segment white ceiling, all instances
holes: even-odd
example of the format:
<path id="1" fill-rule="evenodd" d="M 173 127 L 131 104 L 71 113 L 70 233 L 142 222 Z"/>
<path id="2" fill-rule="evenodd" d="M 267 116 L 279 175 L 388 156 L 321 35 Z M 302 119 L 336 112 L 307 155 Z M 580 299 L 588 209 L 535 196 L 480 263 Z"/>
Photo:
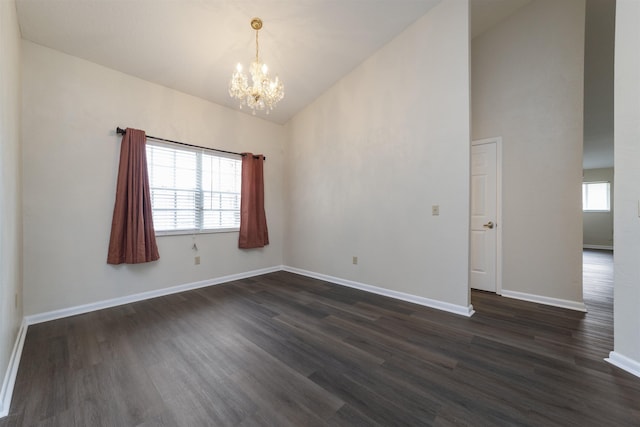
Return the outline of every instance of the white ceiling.
<path id="1" fill-rule="evenodd" d="M 229 97 L 227 87 L 230 76 L 238 62 L 248 65 L 255 53 L 255 34 L 248 24 L 253 16 L 263 18 L 264 26 L 260 33 L 260 56 L 284 82 L 286 95 L 269 116 L 259 113 L 268 120 L 283 124 L 373 53 L 438 4 L 442 0 L 17 0 L 17 9 L 22 38 L 110 68 L 238 110 L 238 103 Z M 585 167 L 605 167 L 613 164 L 611 99 L 604 106 L 602 90 L 585 90 Z M 532 0 L 471 0 L 471 36 L 476 37 Z M 607 24 L 599 23 L 612 13 L 588 7 L 587 40 L 602 40 L 598 33 L 604 28 L 612 34 L 611 18 Z M 586 83 L 596 88 L 602 86 L 602 79 L 589 79 L 595 72 L 588 72 Z M 587 71 L 600 62 L 598 55 L 587 55 Z M 597 103 L 588 101 L 592 93 Z"/>
<path id="2" fill-rule="evenodd" d="M 256 15 L 264 20 L 264 26 L 260 33 L 260 56 L 285 84 L 285 97 L 265 119 L 283 124 L 373 53 L 436 5 L 440 0 L 113 0 L 17 0 L 17 9 L 22 38 L 143 79 L 236 109 L 239 104 L 228 96 L 227 84 L 236 64 L 241 61 L 246 67 L 253 58 L 255 50 L 255 34 L 248 23 Z M 530 0 L 473 0 L 472 16 L 474 34 L 483 31 Z"/>
<path id="3" fill-rule="evenodd" d="M 285 97 L 267 119 L 279 123 L 284 123 L 374 52 L 437 4 L 439 0 L 190 0 L 17 0 L 17 9 L 22 37 L 33 42 L 193 95 L 236 109 L 239 105 L 228 96 L 228 81 L 238 61 L 248 66 L 255 54 L 255 33 L 250 26 L 250 19 L 255 16 L 262 18 L 264 26 L 259 35 L 261 57 L 285 84 Z"/>

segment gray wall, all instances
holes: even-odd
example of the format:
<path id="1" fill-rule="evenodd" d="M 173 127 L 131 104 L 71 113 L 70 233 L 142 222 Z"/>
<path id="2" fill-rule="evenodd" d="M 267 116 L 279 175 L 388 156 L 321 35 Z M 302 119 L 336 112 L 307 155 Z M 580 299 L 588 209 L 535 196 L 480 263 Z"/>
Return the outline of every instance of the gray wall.
<path id="1" fill-rule="evenodd" d="M 497 25 L 472 41 L 472 134 L 474 139 L 502 136 L 503 142 L 503 291 L 510 291 L 582 303 L 582 255 L 581 192 L 583 129 L 583 88 L 585 0 L 537 0 L 531 2 Z"/>
<path id="2" fill-rule="evenodd" d="M 285 163 L 285 263 L 293 267 L 448 303 L 462 310 L 469 305 L 468 270 L 469 191 L 469 58 L 468 3 L 455 1 L 440 3 L 401 34 L 365 61 L 290 121 Z M 431 216 L 431 205 L 440 205 L 440 216 Z M 352 265 L 352 256 L 359 256 L 358 265 Z"/>
<path id="3" fill-rule="evenodd" d="M 23 41 L 23 99 L 22 126 L 24 181 L 24 260 L 25 314 L 30 315 L 191 283 L 282 265 L 282 148 L 285 135 L 284 127 L 98 65 L 27 41 Z M 239 250 L 237 246 L 238 232 L 164 236 L 157 238 L 161 259 L 153 263 L 113 266 L 106 264 L 106 259 L 113 207 L 121 137 L 114 134 L 117 125 L 145 129 L 148 134 L 210 147 L 239 152 L 260 152 L 266 155 L 265 174 L 265 202 L 270 235 L 270 246 L 254 251 Z M 201 264 L 194 265 L 193 241 L 198 245 Z"/>
<path id="4" fill-rule="evenodd" d="M 584 169 L 592 169 L 613 167 L 614 155 L 613 141 L 614 123 L 613 117 L 614 65 L 614 58 L 615 0 L 586 0 L 584 84 Z"/>
<path id="5" fill-rule="evenodd" d="M 637 45 L 640 38 L 640 3 L 636 0 L 618 0 L 616 6 L 615 91 L 615 188 L 616 194 L 614 224 L 615 257 L 614 262 L 615 281 L 614 299 L 614 344 L 615 350 L 611 356 L 620 365 L 640 376 L 640 240 L 640 219 L 638 215 L 638 207 L 640 191 L 640 93 L 640 50 Z"/>
<path id="6" fill-rule="evenodd" d="M 22 223 L 20 121 L 20 37 L 14 1 L 0 1 L 0 376 L 6 372 L 22 316 Z M 8 410 L 6 395 L 0 395 L 0 414 Z"/>

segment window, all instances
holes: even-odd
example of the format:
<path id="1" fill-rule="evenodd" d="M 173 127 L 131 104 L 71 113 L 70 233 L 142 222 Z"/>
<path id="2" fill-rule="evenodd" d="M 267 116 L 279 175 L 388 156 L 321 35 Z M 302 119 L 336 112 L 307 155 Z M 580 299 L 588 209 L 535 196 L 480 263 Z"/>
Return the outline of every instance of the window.
<path id="1" fill-rule="evenodd" d="M 233 155 L 229 156 L 214 154 L 210 151 L 191 147 L 177 147 L 173 145 L 154 142 L 148 142 L 146 148 L 154 226 L 157 234 L 187 234 L 195 232 L 233 231 L 239 230 L 240 218 L 241 161 Z"/>
<path id="2" fill-rule="evenodd" d="M 610 211 L 610 182 L 589 182 L 582 184 L 583 202 L 583 211 Z"/>

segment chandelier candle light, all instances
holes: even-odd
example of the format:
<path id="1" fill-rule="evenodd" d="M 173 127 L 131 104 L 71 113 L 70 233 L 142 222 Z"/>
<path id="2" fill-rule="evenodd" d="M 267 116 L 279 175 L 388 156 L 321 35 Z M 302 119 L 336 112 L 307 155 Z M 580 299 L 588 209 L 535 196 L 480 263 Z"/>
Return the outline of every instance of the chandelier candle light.
<path id="1" fill-rule="evenodd" d="M 256 32 L 256 52 L 255 61 L 251 64 L 250 71 L 252 83 L 251 87 L 247 76 L 243 71 L 243 67 L 239 62 L 229 84 L 229 93 L 231 97 L 236 98 L 240 100 L 240 108 L 245 105 L 252 109 L 255 116 L 256 110 L 266 110 L 266 115 L 284 96 L 284 86 L 277 76 L 272 81 L 269 77 L 268 66 L 260 61 L 259 54 L 258 33 L 262 26 L 262 20 L 254 17 L 251 21 L 251 26 Z"/>

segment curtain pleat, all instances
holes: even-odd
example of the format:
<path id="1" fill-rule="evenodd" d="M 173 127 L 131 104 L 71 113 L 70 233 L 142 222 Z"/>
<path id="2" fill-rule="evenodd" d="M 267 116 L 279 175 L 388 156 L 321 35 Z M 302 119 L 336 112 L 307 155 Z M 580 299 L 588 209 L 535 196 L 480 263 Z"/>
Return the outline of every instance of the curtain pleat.
<path id="1" fill-rule="evenodd" d="M 121 143 L 120 159 L 116 193 L 107 262 L 109 264 L 132 264 L 150 262 L 159 259 L 159 255 L 154 232 L 146 157 L 146 136 L 145 131 L 127 128 Z"/>
<path id="2" fill-rule="evenodd" d="M 239 240 L 239 248 L 246 249 L 263 247 L 269 244 L 268 232 L 264 204 L 264 182 L 263 171 L 264 155 L 259 155 L 255 156 L 251 153 L 243 153 L 242 164 L 241 205 L 241 210 Z"/>

